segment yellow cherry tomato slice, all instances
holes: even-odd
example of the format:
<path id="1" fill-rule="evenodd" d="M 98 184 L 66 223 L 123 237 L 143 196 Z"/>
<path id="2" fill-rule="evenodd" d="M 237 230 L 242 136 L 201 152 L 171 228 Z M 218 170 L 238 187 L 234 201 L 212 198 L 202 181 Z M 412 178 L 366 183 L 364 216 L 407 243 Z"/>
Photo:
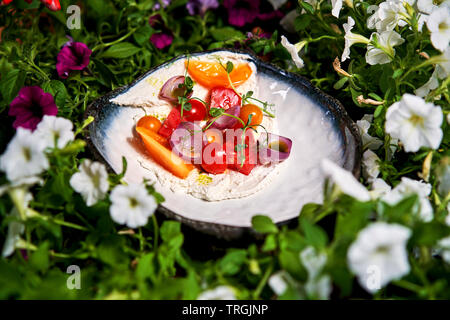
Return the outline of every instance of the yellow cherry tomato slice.
<path id="1" fill-rule="evenodd" d="M 263 118 L 263 114 L 260 108 L 257 106 L 253 104 L 245 104 L 241 109 L 239 117 L 246 125 L 251 114 L 252 116 L 250 126 L 256 126 L 262 123 Z"/>
<path id="2" fill-rule="evenodd" d="M 148 116 L 141 117 L 137 123 L 136 127 L 141 127 L 145 128 L 154 132 L 158 132 L 162 125 L 160 120 L 153 116 L 148 115 Z"/>
<path id="3" fill-rule="evenodd" d="M 230 87 L 230 85 L 226 71 L 219 62 L 209 62 L 193 60 L 189 60 L 189 62 L 186 61 L 186 66 L 190 75 L 196 82 L 205 87 L 211 89 L 215 87 Z M 237 87 L 245 82 L 252 74 L 252 69 L 248 63 L 235 65 L 230 75 L 230 78 L 233 86 Z"/>

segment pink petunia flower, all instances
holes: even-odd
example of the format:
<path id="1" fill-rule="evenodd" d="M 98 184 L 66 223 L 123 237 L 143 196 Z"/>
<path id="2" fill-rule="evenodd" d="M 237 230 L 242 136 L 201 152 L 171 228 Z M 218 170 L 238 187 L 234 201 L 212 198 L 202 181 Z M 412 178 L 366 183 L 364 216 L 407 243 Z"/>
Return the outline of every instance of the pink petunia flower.
<path id="1" fill-rule="evenodd" d="M 58 54 L 56 67 L 59 77 L 65 79 L 70 75 L 70 71 L 77 70 L 81 70 L 85 69 L 88 65 L 90 61 L 90 56 L 92 52 L 87 46 L 87 45 L 81 42 L 76 42 L 70 41 L 66 43 Z"/>
<path id="2" fill-rule="evenodd" d="M 13 124 L 14 129 L 21 127 L 26 129 L 35 130 L 38 124 L 46 114 L 47 115 L 53 116 L 57 115 L 58 110 L 53 97 L 50 93 L 45 93 L 39 86 L 26 86 L 20 90 L 17 97 L 11 102 L 9 112 L 8 114 L 16 118 Z"/>

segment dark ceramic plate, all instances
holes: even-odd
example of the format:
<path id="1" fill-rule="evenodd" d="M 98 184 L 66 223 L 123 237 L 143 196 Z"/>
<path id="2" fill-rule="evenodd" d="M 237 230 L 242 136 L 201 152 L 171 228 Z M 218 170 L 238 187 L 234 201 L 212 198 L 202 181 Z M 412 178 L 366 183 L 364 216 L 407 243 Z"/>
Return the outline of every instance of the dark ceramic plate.
<path id="1" fill-rule="evenodd" d="M 214 55 L 231 55 L 247 61 L 257 70 L 255 77 L 256 87 L 255 95 L 261 99 L 275 104 L 279 133 L 292 139 L 293 146 L 290 158 L 279 167 L 279 173 L 266 187 L 252 195 L 241 198 L 214 202 L 204 201 L 182 192 L 175 192 L 157 182 L 155 186 L 166 200 L 159 210 L 168 217 L 178 220 L 200 231 L 228 239 L 236 238 L 251 229 L 251 217 L 256 214 L 269 215 L 276 224 L 284 224 L 296 218 L 305 203 L 322 201 L 322 192 L 324 177 L 320 169 L 320 161 L 324 158 L 330 159 L 359 177 L 361 152 L 360 137 L 356 127 L 339 102 L 315 87 L 303 77 L 287 72 L 261 60 L 247 52 L 225 49 L 219 49 L 210 51 L 190 54 L 190 59 L 206 59 Z M 89 127 L 89 144 L 95 155 L 115 172 L 122 172 L 122 155 L 127 158 L 128 168 L 125 180 L 129 182 L 141 182 L 144 177 L 157 181 L 154 173 L 150 173 L 145 167 L 146 158 L 145 153 L 140 147 L 133 132 L 133 127 L 137 120 L 147 112 L 151 114 L 151 108 L 136 106 L 150 99 L 153 91 L 161 86 L 161 74 L 168 78 L 174 70 L 180 74 L 179 68 L 187 56 L 180 56 L 149 71 L 129 85 L 115 90 L 93 102 L 88 108 L 86 116 L 92 116 L 96 119 Z M 120 101 L 121 105 L 111 101 Z"/>

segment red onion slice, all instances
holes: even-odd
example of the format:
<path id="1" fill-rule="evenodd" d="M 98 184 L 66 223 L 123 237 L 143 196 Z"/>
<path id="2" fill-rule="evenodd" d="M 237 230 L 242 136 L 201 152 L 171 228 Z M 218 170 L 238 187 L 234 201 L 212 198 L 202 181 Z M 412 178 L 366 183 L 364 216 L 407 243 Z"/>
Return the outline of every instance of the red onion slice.
<path id="1" fill-rule="evenodd" d="M 169 142 L 173 153 L 185 160 L 195 164 L 201 164 L 202 160 L 202 149 L 206 139 L 204 135 L 201 127 L 197 124 L 193 122 L 182 122 L 173 133 L 170 138 Z"/>
<path id="2" fill-rule="evenodd" d="M 183 96 L 184 94 L 185 88 L 184 84 L 185 80 L 185 76 L 174 76 L 167 80 L 165 84 L 162 87 L 159 94 L 159 98 L 167 101 L 171 103 L 178 103 L 178 97 Z M 189 98 L 192 96 L 192 92 L 186 97 Z M 181 89 L 180 87 L 181 84 Z"/>
<path id="3" fill-rule="evenodd" d="M 238 120 L 235 118 L 231 117 L 227 115 L 221 115 L 220 117 L 216 119 L 214 123 L 210 126 L 217 129 L 222 130 L 234 127 Z M 226 113 L 234 116 L 239 117 L 241 108 L 238 104 L 235 106 L 231 107 L 225 111 Z"/>
<path id="4" fill-rule="evenodd" d="M 277 163 L 282 162 L 288 158 L 290 154 L 292 146 L 292 140 L 286 137 L 285 137 L 270 133 L 262 133 L 258 140 L 259 158 L 260 164 Z"/>

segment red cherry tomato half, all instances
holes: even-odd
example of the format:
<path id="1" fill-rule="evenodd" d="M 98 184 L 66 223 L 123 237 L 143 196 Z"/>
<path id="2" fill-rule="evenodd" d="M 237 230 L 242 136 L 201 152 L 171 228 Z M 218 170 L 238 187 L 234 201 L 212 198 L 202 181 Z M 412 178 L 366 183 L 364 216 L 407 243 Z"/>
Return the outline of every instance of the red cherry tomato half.
<path id="1" fill-rule="evenodd" d="M 223 87 L 216 87 L 211 90 L 211 101 L 210 108 L 221 108 L 226 110 L 232 107 L 237 105 L 241 106 L 241 97 L 235 93 L 236 92 L 232 89 Z"/>
<path id="2" fill-rule="evenodd" d="M 142 127 L 154 132 L 158 132 L 162 125 L 160 120 L 153 116 L 147 115 L 149 116 L 145 116 L 139 119 L 136 126 L 138 127 Z"/>
<path id="3" fill-rule="evenodd" d="M 235 138 L 232 140 L 227 140 L 224 145 L 224 149 L 226 153 L 227 164 L 229 169 L 234 170 L 243 174 L 249 175 L 253 169 L 257 164 L 256 142 L 252 132 L 246 130 L 245 141 L 245 149 L 241 151 L 237 148 L 238 140 L 241 145 L 242 137 L 242 130 L 233 130 L 235 133 Z"/>
<path id="4" fill-rule="evenodd" d="M 191 104 L 191 108 L 188 112 L 188 110 L 183 110 L 183 121 L 192 122 L 197 121 L 201 121 L 205 119 L 207 112 L 206 106 L 200 101 L 195 99 L 191 99 L 187 102 Z M 178 111 L 179 109 L 181 113 L 181 106 L 178 106 Z"/>
<path id="5" fill-rule="evenodd" d="M 218 143 L 214 142 L 205 146 L 203 150 L 202 167 L 206 172 L 214 174 L 220 174 L 225 172 L 227 168 L 226 155 L 222 145 Z"/>
<path id="6" fill-rule="evenodd" d="M 179 110 L 175 108 L 173 108 L 169 114 L 167 118 L 163 123 L 161 127 L 158 131 L 158 134 L 166 138 L 169 138 L 181 122 L 181 116 Z"/>

